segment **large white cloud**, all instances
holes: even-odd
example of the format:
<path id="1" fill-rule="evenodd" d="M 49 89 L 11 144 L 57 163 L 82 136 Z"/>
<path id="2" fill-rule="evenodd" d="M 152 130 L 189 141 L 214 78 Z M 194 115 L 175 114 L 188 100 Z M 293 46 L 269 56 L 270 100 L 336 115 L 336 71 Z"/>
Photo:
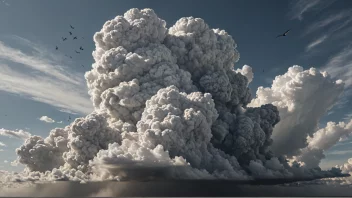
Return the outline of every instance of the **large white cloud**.
<path id="1" fill-rule="evenodd" d="M 344 85 L 340 80 L 334 81 L 326 72 L 322 72 L 314 68 L 306 70 L 299 66 L 293 66 L 288 69 L 287 73 L 277 76 L 270 88 L 259 87 L 256 94 L 258 95 L 254 98 L 249 106 L 259 106 L 265 104 L 272 104 L 278 107 L 280 114 L 281 121 L 275 126 L 272 137 L 274 141 L 272 147 L 273 152 L 280 155 L 284 155 L 293 156 L 298 154 L 300 149 L 306 147 L 307 142 L 306 140 L 307 136 L 311 136 L 317 129 L 318 122 L 337 101 L 343 91 Z"/>
<path id="2" fill-rule="evenodd" d="M 239 58 L 235 42 L 225 30 L 211 29 L 202 19 L 190 17 L 182 18 L 167 30 L 165 20 L 159 19 L 152 9 L 131 9 L 124 14 L 106 22 L 101 30 L 95 34 L 94 39 L 96 48 L 93 54 L 95 62 L 85 76 L 95 111 L 85 117 L 79 118 L 63 129 L 58 128 L 51 131 L 49 137 L 32 136 L 17 150 L 18 161 L 27 167 L 22 176 L 27 179 L 60 180 L 116 179 L 131 178 L 155 171 L 144 171 L 159 168 L 163 170 L 162 177 L 198 179 L 202 178 L 245 179 L 268 178 L 321 178 L 341 175 L 338 170 L 324 171 L 302 168 L 296 163 L 290 166 L 283 157 L 277 157 L 269 150 L 272 143 L 271 136 L 280 120 L 279 113 L 283 110 L 283 121 L 280 130 L 287 129 L 287 117 L 294 117 L 298 125 L 307 124 L 302 119 L 313 117 L 307 131 L 301 132 L 300 136 L 306 137 L 315 126 L 317 119 L 331 107 L 344 86 L 334 82 L 325 74 L 313 69 L 305 71 L 297 66 L 290 68 L 287 74 L 277 77 L 272 88 L 258 90 L 259 98 L 252 102 L 254 107 L 246 107 L 251 100 L 248 84 L 254 77 L 249 65 L 235 71 L 234 64 Z M 315 96 L 327 98 L 315 106 Z M 284 137 L 274 141 L 287 141 Z M 300 144 L 293 149 L 302 148 Z M 288 137 L 293 132 L 289 130 Z"/>

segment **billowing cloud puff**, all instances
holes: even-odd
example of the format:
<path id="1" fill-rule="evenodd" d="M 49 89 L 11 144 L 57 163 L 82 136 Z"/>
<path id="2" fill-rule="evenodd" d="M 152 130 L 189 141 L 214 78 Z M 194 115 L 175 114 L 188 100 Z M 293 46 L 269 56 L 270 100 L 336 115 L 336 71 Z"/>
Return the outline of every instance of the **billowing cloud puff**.
<path id="1" fill-rule="evenodd" d="M 345 164 L 341 166 L 341 170 L 344 172 L 348 173 L 352 172 L 352 158 L 351 158 L 349 159 L 348 160 L 346 164 L 345 162 Z"/>
<path id="2" fill-rule="evenodd" d="M 27 171 L 23 178 L 47 180 L 81 180 L 130 179 L 160 170 L 158 176 L 169 178 L 194 179 L 231 179 L 235 180 L 265 178 L 316 178 L 338 176 L 342 173 L 335 170 L 327 171 L 313 170 L 302 167 L 296 162 L 290 165 L 283 156 L 275 156 L 270 147 L 277 148 L 274 141 L 287 141 L 292 132 L 291 128 L 287 128 L 285 119 L 292 117 L 296 119 L 295 124 L 305 124 L 304 119 L 312 117 L 312 123 L 304 132 L 299 131 L 299 137 L 309 134 L 308 129 L 315 127 L 316 121 L 333 103 L 343 87 L 331 81 L 327 75 L 314 69 L 304 71 L 301 67 L 295 66 L 289 69 L 288 73 L 276 79 L 272 88 L 265 89 L 261 88 L 258 92 L 258 98 L 253 101 L 251 107 L 246 106 L 252 100 L 248 86 L 254 77 L 249 65 L 235 71 L 234 64 L 239 58 L 235 41 L 224 30 L 212 29 L 201 19 L 191 17 L 179 19 L 171 28 L 167 29 L 165 21 L 161 19 L 150 9 L 131 9 L 124 14 L 106 22 L 101 30 L 95 34 L 94 39 L 96 48 L 93 54 L 95 62 L 85 76 L 95 111 L 83 118 L 79 118 L 63 129 L 54 129 L 46 139 L 33 135 L 17 151 L 18 161 L 27 166 Z M 281 113 L 285 122 L 280 129 L 290 131 L 283 137 L 275 135 L 276 126 L 280 121 Z M 328 98 L 316 106 L 312 105 L 316 95 Z M 295 144 L 294 149 L 302 148 L 300 144 Z"/>
<path id="3" fill-rule="evenodd" d="M 39 136 L 32 136 L 25 140 L 24 144 L 20 148 L 16 149 L 16 154 L 17 152 L 18 157 L 17 161 L 23 164 L 26 164 L 26 167 L 31 171 L 39 171 L 43 172 L 58 167 L 64 163 L 62 156 L 63 152 L 67 150 L 67 131 L 64 129 L 56 128 L 51 131 L 48 137 L 44 139 Z"/>
<path id="4" fill-rule="evenodd" d="M 335 82 L 326 72 L 321 72 L 314 68 L 306 70 L 299 66 L 293 66 L 288 69 L 286 74 L 277 76 L 273 82 L 271 88 L 259 87 L 257 91 L 257 97 L 252 100 L 249 106 L 254 107 L 269 103 L 277 106 L 280 113 L 281 120 L 275 127 L 273 133 L 273 142 L 272 149 L 275 154 L 282 155 L 293 156 L 299 154 L 299 151 L 307 146 L 306 140 L 307 136 L 312 136 L 317 129 L 317 124 L 321 118 L 336 102 L 343 90 L 343 84 L 340 80 Z"/>
<path id="5" fill-rule="evenodd" d="M 254 74 L 251 67 L 247 65 L 245 65 L 241 68 L 243 69 L 237 69 L 236 71 L 237 73 L 241 73 L 243 76 L 247 77 L 248 81 L 248 83 L 252 82 L 253 78 L 254 78 Z"/>
<path id="6" fill-rule="evenodd" d="M 349 123 L 339 122 L 341 123 L 328 122 L 326 127 L 320 129 L 314 133 L 312 137 L 307 137 L 308 146 L 301 150 L 301 154 L 298 156 L 293 157 L 298 161 L 304 162 L 307 167 L 311 167 L 313 168 L 318 167 L 320 162 L 326 156 L 322 153 L 327 150 L 336 144 L 342 138 L 349 136 L 352 132 L 352 119 Z"/>

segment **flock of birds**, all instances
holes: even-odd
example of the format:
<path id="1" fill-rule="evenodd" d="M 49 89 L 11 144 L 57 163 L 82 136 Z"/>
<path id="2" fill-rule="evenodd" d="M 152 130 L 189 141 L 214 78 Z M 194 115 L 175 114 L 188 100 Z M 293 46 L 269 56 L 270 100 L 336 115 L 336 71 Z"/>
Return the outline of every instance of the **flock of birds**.
<path id="1" fill-rule="evenodd" d="M 277 36 L 276 37 L 276 38 L 283 37 L 287 36 L 287 35 L 290 31 L 291 29 L 288 30 L 284 32 L 284 33 Z M 77 36 L 73 36 L 73 34 L 70 30 L 69 32 L 70 36 L 74 37 L 71 39 L 75 40 L 78 39 Z M 84 50 L 82 46 L 80 46 L 79 49 L 80 51 L 75 50 L 76 53 L 79 54 L 81 53 L 79 52 Z M 62 37 L 62 41 L 66 41 L 67 39 L 67 37 Z M 71 117 L 69 116 L 67 121 L 69 122 L 71 121 Z M 71 24 L 70 27 L 73 31 L 75 28 L 75 26 L 74 28 Z M 65 54 L 66 57 L 70 57 L 72 60 L 72 56 L 69 56 Z M 58 50 L 59 50 L 58 46 L 57 45 L 55 49 Z M 83 67 L 84 67 L 84 65 L 80 65 Z M 84 39 L 84 37 L 81 38 Z M 264 68 L 263 71 L 264 73 Z M 6 114 L 5 116 L 7 116 Z"/>
<path id="2" fill-rule="evenodd" d="M 74 28 L 71 24 L 70 27 L 71 29 L 73 29 L 68 32 L 71 37 L 72 35 L 72 40 L 76 40 L 79 38 L 76 36 L 74 36 L 72 32 L 75 28 L 75 26 Z M 81 45 L 78 50 L 75 50 L 76 55 L 77 54 L 80 54 L 84 49 Z M 62 40 L 63 42 L 67 40 L 69 38 L 65 37 L 62 37 Z M 70 55 L 65 54 L 65 56 L 70 58 L 71 60 L 72 58 L 72 56 Z M 55 49 L 58 50 L 59 50 L 59 48 L 57 45 Z M 83 39 L 84 39 L 84 37 L 80 37 Z M 80 65 L 83 67 L 84 67 L 84 65 Z"/>
<path id="3" fill-rule="evenodd" d="M 283 37 L 287 36 L 287 35 L 291 29 L 288 30 L 284 32 L 284 33 L 277 36 L 276 38 Z M 79 51 L 75 50 L 75 53 L 79 54 L 82 52 L 79 52 L 84 50 L 82 46 L 80 46 L 79 49 Z M 69 33 L 71 37 L 72 35 L 73 37 L 73 40 L 79 39 L 76 37 L 78 36 L 73 36 L 73 35 L 73 34 L 70 30 Z M 67 37 L 62 37 L 62 41 L 66 41 L 67 39 Z M 71 24 L 70 27 L 73 31 L 75 28 L 75 26 L 74 28 Z M 65 54 L 65 56 L 71 58 L 72 60 L 72 56 L 69 56 Z M 59 49 L 57 45 L 55 49 L 57 50 Z M 84 65 L 80 65 L 83 67 L 84 67 Z M 84 39 L 84 37 L 81 38 Z M 264 68 L 263 71 L 264 73 Z"/>
<path id="4" fill-rule="evenodd" d="M 68 32 L 71 37 L 72 35 L 72 40 L 76 40 L 79 38 L 76 36 L 74 36 L 72 32 L 75 28 L 74 26 L 70 25 L 70 28 L 73 29 Z M 80 54 L 84 49 L 81 45 L 78 50 L 74 50 L 76 54 Z M 67 40 L 69 38 L 65 37 L 63 37 L 61 38 L 63 42 Z M 71 120 L 71 118 L 69 115 L 67 121 L 68 122 L 72 121 Z M 65 56 L 70 58 L 71 60 L 72 58 L 71 54 L 70 56 L 66 54 L 65 55 Z M 59 50 L 59 48 L 60 47 L 56 46 L 55 50 Z M 84 39 L 84 37 L 80 37 L 83 39 Z M 84 67 L 84 65 L 80 65 L 83 67 Z"/>

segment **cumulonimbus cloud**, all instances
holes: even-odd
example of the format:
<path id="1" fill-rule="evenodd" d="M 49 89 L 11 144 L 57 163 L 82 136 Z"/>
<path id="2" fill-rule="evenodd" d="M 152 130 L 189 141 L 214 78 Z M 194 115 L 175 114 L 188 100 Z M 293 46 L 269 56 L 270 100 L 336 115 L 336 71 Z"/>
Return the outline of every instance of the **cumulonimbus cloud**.
<path id="1" fill-rule="evenodd" d="M 239 70 L 234 69 L 234 63 L 238 61 L 240 56 L 234 39 L 224 30 L 210 28 L 203 19 L 191 17 L 183 17 L 168 29 L 165 21 L 159 18 L 152 9 L 131 9 L 124 14 L 106 22 L 101 30 L 94 35 L 95 47 L 93 68 L 85 74 L 89 93 L 95 110 L 86 116 L 74 120 L 68 127 L 52 129 L 48 137 L 30 136 L 17 151 L 18 161 L 26 166 L 25 178 L 49 180 L 112 180 L 130 179 L 154 172 L 149 170 L 164 170 L 157 177 L 187 179 L 218 179 L 247 180 L 263 178 L 301 178 L 308 179 L 342 176 L 341 171 L 337 169 L 326 171 L 301 167 L 298 163 L 288 164 L 284 157 L 271 152 L 271 147 L 275 145 L 275 141 L 287 141 L 287 138 L 276 138 L 275 127 L 281 123 L 279 114 L 283 114 L 283 120 L 294 116 L 298 125 L 307 124 L 301 120 L 313 116 L 309 131 L 303 131 L 302 137 L 306 137 L 316 120 L 331 107 L 344 86 L 330 79 L 328 75 L 315 69 L 305 70 L 298 66 L 291 67 L 287 73 L 275 80 L 272 88 L 261 88 L 263 95 L 269 93 L 274 95 L 264 100 L 256 98 L 251 104 L 258 104 L 250 107 L 251 95 L 247 84 L 254 78 L 250 66 L 245 66 Z M 300 149 L 302 143 L 298 143 L 284 152 L 291 152 Z M 326 98 L 315 107 L 316 97 Z M 288 87 L 280 92 L 280 82 Z M 313 96 L 309 91 L 319 94 Z M 291 136 L 292 130 L 285 135 Z M 280 126 L 286 128 L 286 122 Z M 302 116 L 298 111 L 303 110 Z M 274 132 L 274 145 L 272 138 Z"/>

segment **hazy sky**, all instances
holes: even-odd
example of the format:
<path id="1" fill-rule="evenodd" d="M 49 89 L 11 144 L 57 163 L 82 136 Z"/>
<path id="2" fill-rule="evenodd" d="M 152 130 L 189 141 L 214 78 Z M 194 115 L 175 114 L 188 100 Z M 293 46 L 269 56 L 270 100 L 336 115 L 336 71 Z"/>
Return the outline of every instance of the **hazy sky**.
<path id="1" fill-rule="evenodd" d="M 87 0 L 83 1 L 73 0 L 50 1 L 44 0 L 18 1 L 14 0 L 0 1 L 0 107 L 1 111 L 0 128 L 11 130 L 21 129 L 46 138 L 51 128 L 67 126 L 69 114 L 73 119 L 89 113 L 92 109 L 83 74 L 93 63 L 92 52 L 94 48 L 93 37 L 94 33 L 100 30 L 105 21 L 122 14 L 130 8 L 152 8 L 170 27 L 181 17 L 190 16 L 203 18 L 212 28 L 224 29 L 235 39 L 241 57 L 235 67 L 241 67 L 246 64 L 254 68 L 254 79 L 250 86 L 254 95 L 258 86 L 270 86 L 275 76 L 285 73 L 291 65 L 300 65 L 306 69 L 310 67 L 325 68 L 335 77 L 346 80 L 346 93 L 335 108 L 320 122 L 323 127 L 327 121 L 344 121 L 352 117 L 350 89 L 351 84 L 352 48 L 350 38 L 352 27 L 350 23 L 352 19 L 352 1 L 348 0 L 329 1 L 317 0 L 305 1 L 261 0 L 216 0 L 169 1 L 159 0 L 148 1 L 136 0 Z M 18 170 L 22 167 L 13 167 L 8 164 L 16 158 L 14 150 L 23 143 L 23 139 L 0 136 L 0 151 L 0 169 Z M 327 157 L 322 164 L 322 168 L 343 163 L 352 156 L 352 138 L 336 145 L 326 153 Z M 292 28 L 288 36 L 276 39 L 275 36 Z M 69 34 L 69 30 L 79 39 L 75 40 Z M 67 37 L 66 41 L 62 42 L 61 37 Z M 78 50 L 81 45 L 85 50 Z M 70 24 L 76 28 L 70 29 Z M 81 51 L 79 55 L 74 50 Z M 54 50 L 57 45 L 59 50 Z"/>

